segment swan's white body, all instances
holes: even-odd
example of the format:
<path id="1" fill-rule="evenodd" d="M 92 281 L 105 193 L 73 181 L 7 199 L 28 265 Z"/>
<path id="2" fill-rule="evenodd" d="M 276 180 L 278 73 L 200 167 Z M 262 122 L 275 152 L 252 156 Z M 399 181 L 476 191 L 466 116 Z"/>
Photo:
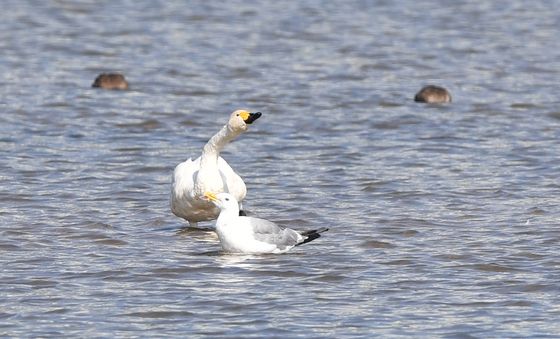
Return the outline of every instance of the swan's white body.
<path id="1" fill-rule="evenodd" d="M 219 192 L 229 192 L 240 202 L 244 199 L 246 192 L 246 186 L 241 178 L 219 154 L 225 145 L 247 130 L 247 125 L 260 117 L 261 113 L 250 113 L 243 110 L 239 110 L 232 113 L 227 124 L 207 142 L 202 151 L 202 155 L 195 160 L 189 159 L 177 165 L 174 171 L 172 179 L 171 204 L 171 210 L 175 215 L 188 221 L 191 226 L 196 226 L 198 222 L 216 219 L 219 214 L 219 210 L 214 204 L 201 198 L 206 191 Z"/>

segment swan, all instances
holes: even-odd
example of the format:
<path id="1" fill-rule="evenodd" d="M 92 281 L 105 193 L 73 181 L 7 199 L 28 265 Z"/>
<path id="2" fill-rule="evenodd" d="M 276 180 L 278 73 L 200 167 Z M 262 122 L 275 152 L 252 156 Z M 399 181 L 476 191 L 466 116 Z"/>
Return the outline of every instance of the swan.
<path id="1" fill-rule="evenodd" d="M 221 210 L 216 222 L 216 232 L 220 240 L 221 245 L 224 251 L 234 253 L 262 254 L 269 253 L 284 253 L 296 246 L 310 242 L 320 237 L 322 232 L 328 231 L 328 228 L 323 228 L 306 231 L 298 231 L 288 228 L 281 227 L 270 221 L 263 219 L 245 216 L 239 216 L 239 207 L 238 203 L 233 195 L 224 192 L 216 194 L 212 192 L 206 192 L 204 198 L 212 202 Z"/>
<path id="2" fill-rule="evenodd" d="M 239 207 L 242 208 L 241 203 L 246 194 L 246 186 L 241 178 L 219 154 L 225 145 L 247 130 L 248 126 L 263 114 L 259 112 L 251 113 L 245 110 L 236 110 L 230 116 L 228 123 L 208 141 L 203 148 L 201 156 L 194 161 L 190 158 L 176 166 L 172 175 L 171 208 L 173 214 L 188 221 L 190 226 L 197 227 L 198 222 L 216 219 L 219 214 L 219 209 L 213 204 L 207 200 L 201 199 L 206 191 L 231 193 L 240 203 Z"/>

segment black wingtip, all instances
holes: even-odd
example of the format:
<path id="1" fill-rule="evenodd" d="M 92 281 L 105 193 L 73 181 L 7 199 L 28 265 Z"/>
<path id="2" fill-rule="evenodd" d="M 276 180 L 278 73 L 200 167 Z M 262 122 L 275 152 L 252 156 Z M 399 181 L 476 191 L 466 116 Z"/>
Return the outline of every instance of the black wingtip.
<path id="1" fill-rule="evenodd" d="M 321 235 L 321 233 L 328 231 L 328 228 L 320 228 L 320 229 L 305 231 L 301 232 L 301 235 L 305 237 L 304 241 L 296 245 L 297 246 L 310 242 L 320 237 Z"/>
<path id="2" fill-rule="evenodd" d="M 239 216 L 247 216 L 246 212 L 244 210 L 240 210 L 239 212 Z"/>

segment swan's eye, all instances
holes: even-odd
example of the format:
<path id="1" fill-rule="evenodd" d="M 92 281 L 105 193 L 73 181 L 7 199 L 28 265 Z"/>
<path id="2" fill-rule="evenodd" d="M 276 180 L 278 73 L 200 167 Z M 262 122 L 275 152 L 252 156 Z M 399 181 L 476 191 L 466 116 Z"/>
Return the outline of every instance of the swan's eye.
<path id="1" fill-rule="evenodd" d="M 229 198 L 225 198 L 225 201 L 229 201 L 230 199 Z"/>

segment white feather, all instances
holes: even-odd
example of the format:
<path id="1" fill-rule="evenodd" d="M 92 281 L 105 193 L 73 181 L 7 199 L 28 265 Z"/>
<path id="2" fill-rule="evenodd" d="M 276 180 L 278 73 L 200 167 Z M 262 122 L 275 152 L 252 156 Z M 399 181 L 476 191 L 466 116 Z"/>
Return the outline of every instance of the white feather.
<path id="1" fill-rule="evenodd" d="M 283 228 L 267 220 L 258 218 L 243 216 L 239 216 L 239 209 L 238 204 L 234 196 L 228 193 L 224 193 L 214 194 L 209 192 L 204 195 L 220 209 L 220 213 L 216 222 L 216 232 L 220 240 L 221 245 L 224 251 L 235 253 L 259 254 L 266 253 L 283 253 L 308 240 L 307 234 L 313 234 L 309 241 L 319 237 L 319 233 L 326 231 L 327 229 L 316 230 L 302 233 L 289 228 Z"/>
<path id="2" fill-rule="evenodd" d="M 247 125 L 245 121 L 251 113 L 241 110 L 232 113 L 227 124 L 209 140 L 203 149 L 201 156 L 194 161 L 190 158 L 176 166 L 172 178 L 171 201 L 171 210 L 177 216 L 185 219 L 194 227 L 198 222 L 216 219 L 219 214 L 219 210 L 215 205 L 201 198 L 205 191 L 222 192 L 230 192 L 240 203 L 246 196 L 246 186 L 242 179 L 219 154 L 225 145 L 247 130 Z"/>

